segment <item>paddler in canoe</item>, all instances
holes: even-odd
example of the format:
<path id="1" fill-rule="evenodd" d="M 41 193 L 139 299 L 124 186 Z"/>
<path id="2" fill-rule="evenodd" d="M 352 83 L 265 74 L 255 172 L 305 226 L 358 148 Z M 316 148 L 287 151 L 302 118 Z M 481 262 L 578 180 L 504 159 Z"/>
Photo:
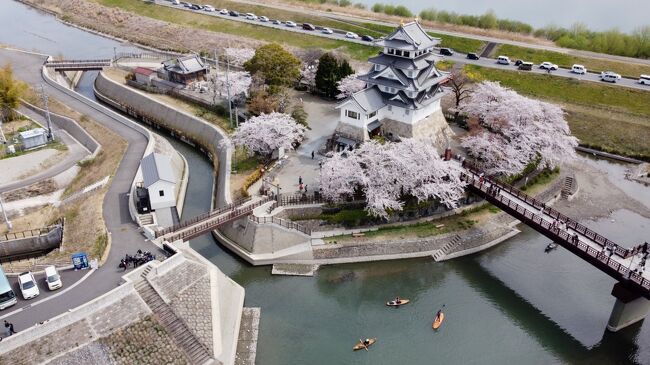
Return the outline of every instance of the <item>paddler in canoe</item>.
<path id="1" fill-rule="evenodd" d="M 444 313 L 441 308 L 436 314 L 432 327 L 435 331 L 436 330 L 441 327 L 443 320 L 444 322 Z M 444 304 L 443 307 L 444 309 Z"/>
<path id="2" fill-rule="evenodd" d="M 372 339 L 367 338 L 364 340 L 359 340 L 359 344 L 358 342 L 353 348 L 354 351 L 364 349 L 368 352 L 368 348 L 373 345 L 376 341 L 376 338 L 372 338 Z"/>
<path id="3" fill-rule="evenodd" d="M 401 299 L 398 295 L 395 299 L 386 303 L 387 306 L 392 306 L 397 307 L 410 302 L 410 300 L 408 299 Z"/>

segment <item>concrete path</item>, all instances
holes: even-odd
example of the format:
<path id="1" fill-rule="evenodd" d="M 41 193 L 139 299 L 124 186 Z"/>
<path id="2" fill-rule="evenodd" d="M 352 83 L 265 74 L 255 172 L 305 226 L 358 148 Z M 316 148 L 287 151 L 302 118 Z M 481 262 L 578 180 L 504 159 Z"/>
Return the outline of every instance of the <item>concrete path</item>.
<path id="1" fill-rule="evenodd" d="M 90 152 L 64 130 L 60 129 L 55 125 L 53 125 L 53 135 L 60 137 L 62 143 L 68 147 L 68 151 L 55 164 L 40 172 L 36 169 L 40 164 L 40 162 L 36 163 L 35 154 L 41 153 L 41 151 L 34 152 L 27 155 L 17 157 L 4 160 L 0 162 L 0 170 L 5 171 L 2 165 L 5 163 L 14 165 L 18 163 L 20 167 L 10 178 L 0 177 L 0 193 L 28 186 L 39 181 L 45 180 L 60 174 L 77 164 L 78 161 L 91 154 Z M 18 109 L 22 114 L 26 115 L 44 126 L 48 125 L 44 117 L 26 108 L 22 107 Z M 29 173 L 30 176 L 23 178 L 18 177 Z M 22 161 L 26 159 L 29 163 Z"/>
<path id="2" fill-rule="evenodd" d="M 107 262 L 85 281 L 66 294 L 53 299 L 40 306 L 31 307 L 7 318 L 20 330 L 65 312 L 91 300 L 119 285 L 123 272 L 118 267 L 119 261 L 127 253 L 134 254 L 137 249 L 156 251 L 156 246 L 144 240 L 136 224 L 132 222 L 128 208 L 128 193 L 147 144 L 147 138 L 140 130 L 120 122 L 120 118 L 80 95 L 74 97 L 46 83 L 41 74 L 41 67 L 45 60 L 45 57 L 0 48 L 0 64 L 11 63 L 16 77 L 35 87 L 43 84 L 48 95 L 103 125 L 118 134 L 128 142 L 128 148 L 113 178 L 103 204 L 103 216 L 112 241 L 110 253 Z"/>

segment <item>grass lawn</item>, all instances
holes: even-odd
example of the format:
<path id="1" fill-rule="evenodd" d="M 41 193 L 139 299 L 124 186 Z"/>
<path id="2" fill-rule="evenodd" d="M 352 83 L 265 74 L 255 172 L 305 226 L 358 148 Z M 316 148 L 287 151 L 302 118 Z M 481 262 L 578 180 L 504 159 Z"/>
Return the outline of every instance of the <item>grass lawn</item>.
<path id="1" fill-rule="evenodd" d="M 552 76 L 515 71 L 498 70 L 472 65 L 466 65 L 465 69 L 473 78 L 498 81 L 504 86 L 509 87 L 520 93 L 560 104 L 567 113 L 567 118 L 573 134 L 578 137 L 583 145 L 619 154 L 646 159 L 650 159 L 650 108 L 650 92 Z"/>
<path id="2" fill-rule="evenodd" d="M 554 63 L 562 67 L 570 68 L 574 64 L 583 64 L 588 70 L 597 72 L 604 71 L 614 71 L 622 75 L 634 78 L 638 78 L 640 74 L 650 74 L 650 66 L 646 65 L 620 62 L 610 60 L 575 56 L 558 52 L 535 49 L 503 44 L 496 48 L 494 52 L 495 56 L 501 54 L 509 56 L 512 59 L 521 59 L 539 64 L 546 61 Z"/>
<path id="3" fill-rule="evenodd" d="M 319 47 L 328 50 L 339 49 L 357 60 L 366 60 L 369 56 L 377 53 L 379 48 L 366 45 L 331 39 L 281 30 L 274 29 L 259 25 L 253 25 L 236 21 L 226 20 L 211 16 L 149 4 L 139 0 L 94 0 L 100 4 L 111 7 L 117 7 L 144 16 L 193 28 L 246 37 L 269 42 L 275 42 L 301 48 Z"/>

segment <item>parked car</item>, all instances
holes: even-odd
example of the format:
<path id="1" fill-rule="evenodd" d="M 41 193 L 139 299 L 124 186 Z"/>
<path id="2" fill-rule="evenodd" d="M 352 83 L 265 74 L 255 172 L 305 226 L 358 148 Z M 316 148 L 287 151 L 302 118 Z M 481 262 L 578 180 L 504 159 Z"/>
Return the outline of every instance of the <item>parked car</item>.
<path id="1" fill-rule="evenodd" d="M 363 35 L 361 38 L 363 41 L 372 42 L 375 40 L 372 36 L 368 35 Z"/>
<path id="2" fill-rule="evenodd" d="M 192 4 L 188 2 L 181 2 L 181 3 L 184 7 L 189 8 L 193 5 Z"/>
<path id="3" fill-rule="evenodd" d="M 333 30 L 327 27 L 324 27 L 321 32 L 325 34 L 332 34 L 334 33 Z"/>
<path id="4" fill-rule="evenodd" d="M 587 68 L 586 70 L 585 66 L 578 64 L 574 64 L 571 69 L 572 74 L 573 73 L 580 74 L 586 74 L 587 72 Z"/>
<path id="5" fill-rule="evenodd" d="M 347 32 L 345 35 L 346 38 L 355 39 L 360 37 L 355 33 L 351 32 Z"/>
<path id="6" fill-rule="evenodd" d="M 621 78 L 621 75 L 611 71 L 604 71 L 603 73 L 602 71 L 600 77 L 602 81 L 610 82 L 614 83 L 618 81 L 617 80 Z"/>
<path id="7" fill-rule="evenodd" d="M 18 280 L 21 291 L 23 298 L 27 300 L 37 297 L 40 293 L 34 277 L 31 272 L 24 272 L 19 275 Z"/>
<path id="8" fill-rule="evenodd" d="M 1 266 L 0 267 L 0 310 L 3 310 L 7 308 L 16 304 L 17 303 L 17 299 L 15 294 L 10 283 Z"/>
<path id="9" fill-rule="evenodd" d="M 202 6 L 197 4 L 192 4 L 190 7 L 190 9 L 195 10 L 201 10 L 202 8 Z"/>
<path id="10" fill-rule="evenodd" d="M 291 21 L 286 21 L 285 24 L 287 27 L 295 27 L 298 25 L 295 22 Z"/>
<path id="11" fill-rule="evenodd" d="M 251 13 L 246 13 L 245 16 L 246 19 L 251 20 L 257 20 L 258 18 L 255 14 Z"/>
<path id="12" fill-rule="evenodd" d="M 173 0 L 170 2 L 174 5 L 179 5 L 181 4 L 179 0 Z"/>
<path id="13" fill-rule="evenodd" d="M 641 84 L 646 85 L 650 85 L 650 75 L 640 75 L 640 77 L 638 81 Z"/>
<path id="14" fill-rule="evenodd" d="M 478 55 L 475 53 L 468 53 L 466 58 L 472 60 L 478 60 L 480 59 L 479 55 Z"/>
<path id="15" fill-rule="evenodd" d="M 204 10 L 208 12 L 214 12 L 216 10 L 213 6 L 209 5 L 205 5 L 203 6 L 203 10 Z"/>
<path id="16" fill-rule="evenodd" d="M 528 71 L 532 70 L 533 66 L 533 63 L 531 62 L 522 62 L 518 65 L 518 69 L 521 70 Z"/>
<path id="17" fill-rule="evenodd" d="M 452 56 L 454 53 L 452 49 L 448 48 L 441 48 L 439 52 L 442 55 L 448 56 Z"/>
<path id="18" fill-rule="evenodd" d="M 218 12 L 223 15 L 228 15 L 229 13 L 229 11 L 225 8 L 222 9 Z"/>
<path id="19" fill-rule="evenodd" d="M 510 64 L 510 59 L 506 56 L 499 56 L 497 59 L 497 63 L 499 64 L 508 65 Z"/>
<path id="20" fill-rule="evenodd" d="M 518 66 L 522 64 L 523 62 L 524 64 L 524 61 L 520 59 L 517 60 L 513 63 L 515 64 L 513 65 Z"/>
<path id="21" fill-rule="evenodd" d="M 58 289 L 62 287 L 62 282 L 59 274 L 54 266 L 49 266 L 45 268 L 45 279 L 48 286 L 49 290 L 54 290 Z"/>
<path id="22" fill-rule="evenodd" d="M 271 20 L 272 25 L 273 24 L 280 25 L 282 24 L 282 22 L 276 19 L 275 19 Z"/>
<path id="23" fill-rule="evenodd" d="M 554 70 L 558 70 L 559 66 L 550 62 L 544 62 L 540 64 L 539 68 L 541 69 Z"/>
<path id="24" fill-rule="evenodd" d="M 235 17 L 239 17 L 240 15 L 240 13 L 236 11 L 232 10 L 229 13 L 229 15 Z"/>
<path id="25" fill-rule="evenodd" d="M 316 30 L 315 26 L 309 23 L 303 23 L 302 25 L 302 29 L 305 30 L 312 31 Z"/>
<path id="26" fill-rule="evenodd" d="M 265 16 L 260 16 L 259 19 L 261 22 L 268 22 L 269 20 L 269 18 Z"/>

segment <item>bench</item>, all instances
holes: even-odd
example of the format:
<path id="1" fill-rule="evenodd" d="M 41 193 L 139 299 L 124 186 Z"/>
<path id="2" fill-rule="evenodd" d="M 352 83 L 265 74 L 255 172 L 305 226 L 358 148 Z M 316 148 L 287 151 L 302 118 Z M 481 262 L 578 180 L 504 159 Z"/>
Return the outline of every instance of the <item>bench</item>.
<path id="1" fill-rule="evenodd" d="M 360 232 L 358 233 L 352 233 L 352 237 L 356 237 L 354 238 L 360 237 L 364 237 L 365 235 L 365 233 Z"/>

